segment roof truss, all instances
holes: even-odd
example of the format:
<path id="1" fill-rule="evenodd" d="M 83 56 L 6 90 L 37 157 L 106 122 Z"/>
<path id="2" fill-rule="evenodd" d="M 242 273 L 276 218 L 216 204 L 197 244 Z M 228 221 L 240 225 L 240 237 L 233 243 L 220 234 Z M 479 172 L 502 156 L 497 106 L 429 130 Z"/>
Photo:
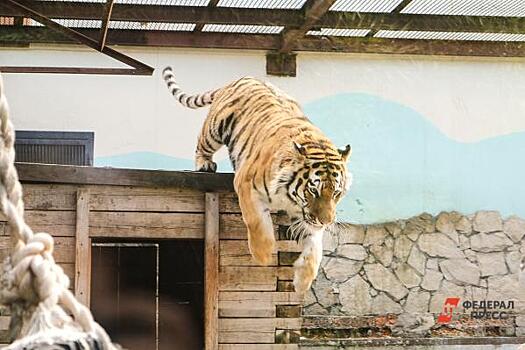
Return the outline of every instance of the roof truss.
<path id="1" fill-rule="evenodd" d="M 525 57 L 525 38 L 520 41 L 487 41 L 437 40 L 386 38 L 379 37 L 378 31 L 456 32 L 525 34 L 525 17 L 467 16 L 409 14 L 402 13 L 412 0 L 402 0 L 391 13 L 368 13 L 329 11 L 335 0 L 307 0 L 301 9 L 262 9 L 221 7 L 218 0 L 211 0 L 207 6 L 177 6 L 141 5 L 114 3 L 110 0 L 106 4 L 68 1 L 54 1 L 24 0 L 23 6 L 48 19 L 98 20 L 102 22 L 101 29 L 77 29 L 73 31 L 83 36 L 82 40 L 63 28 L 56 32 L 50 30 L 55 28 L 47 21 L 48 28 L 11 25 L 0 26 L 0 45 L 27 45 L 34 42 L 45 43 L 70 43 L 79 41 L 104 53 L 113 54 L 106 45 L 116 45 L 253 49 L 269 51 L 267 64 L 268 72 L 272 74 L 295 75 L 295 52 L 300 51 L 439 55 L 514 57 Z M 110 24 L 122 21 L 162 23 L 194 23 L 193 31 L 113 29 Z M 205 24 L 232 25 L 278 26 L 285 28 L 276 34 L 221 33 L 205 31 Z M 9 4 L 23 0 L 5 0 L 0 6 L 0 16 L 13 17 L 29 17 L 27 9 Z M 358 37 L 330 35 L 310 35 L 311 30 L 317 31 L 323 28 L 338 30 L 366 30 L 366 34 Z M 133 66 L 136 62 L 132 61 L 126 56 L 122 61 L 135 67 L 136 71 L 146 71 L 145 67 Z"/>

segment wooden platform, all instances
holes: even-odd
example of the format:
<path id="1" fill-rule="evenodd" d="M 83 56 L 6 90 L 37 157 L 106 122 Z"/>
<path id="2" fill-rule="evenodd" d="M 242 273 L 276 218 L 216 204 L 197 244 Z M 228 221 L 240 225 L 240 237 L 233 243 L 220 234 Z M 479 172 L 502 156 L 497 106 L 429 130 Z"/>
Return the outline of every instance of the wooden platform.
<path id="1" fill-rule="evenodd" d="M 233 175 L 186 172 L 134 170 L 30 164 L 16 165 L 23 185 L 27 221 L 35 231 L 47 231 L 55 237 L 55 258 L 70 277 L 77 297 L 88 305 L 90 301 L 91 240 L 112 238 L 155 239 L 201 239 L 205 241 L 205 327 L 206 349 L 297 349 L 301 325 L 300 312 L 301 299 L 292 289 L 293 270 L 288 259 L 280 258 L 277 251 L 270 266 L 259 266 L 253 262 L 248 249 L 246 231 L 232 186 Z M 8 253 L 10 243 L 6 226 L 3 220 L 0 224 L 0 259 Z M 294 241 L 280 240 L 277 244 L 279 252 L 298 252 L 299 248 Z M 276 231 L 287 222 L 285 217 L 274 214 Z M 0 326 L 4 336 L 9 317 L 0 315 Z"/>

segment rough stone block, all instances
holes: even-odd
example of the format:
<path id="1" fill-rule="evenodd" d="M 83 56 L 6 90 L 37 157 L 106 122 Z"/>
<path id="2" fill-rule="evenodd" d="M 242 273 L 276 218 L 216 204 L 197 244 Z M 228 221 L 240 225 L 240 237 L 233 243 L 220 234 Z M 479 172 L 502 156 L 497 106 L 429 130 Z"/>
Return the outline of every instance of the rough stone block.
<path id="1" fill-rule="evenodd" d="M 403 312 L 403 308 L 396 302 L 394 301 L 388 296 L 384 293 L 380 293 L 379 295 L 373 298 L 371 309 L 372 314 L 380 315 L 393 314 L 399 314 Z"/>
<path id="2" fill-rule="evenodd" d="M 328 258 L 326 264 L 324 264 L 323 269 L 328 279 L 334 282 L 343 282 L 347 280 L 354 275 L 358 273 L 361 269 L 363 265 L 363 261 L 358 261 L 350 260 L 343 258 Z"/>
<path id="3" fill-rule="evenodd" d="M 516 216 L 511 216 L 504 222 L 503 229 L 504 233 L 514 242 L 519 243 L 525 234 L 525 220 L 520 218 Z"/>
<path id="4" fill-rule="evenodd" d="M 425 270 L 426 260 L 427 260 L 425 255 L 418 249 L 417 245 L 414 245 L 411 250 L 410 254 L 408 258 L 408 264 L 418 271 L 420 274 L 424 274 Z"/>
<path id="5" fill-rule="evenodd" d="M 357 275 L 340 285 L 339 294 L 340 292 L 340 300 L 342 307 L 342 311 L 351 315 L 364 315 L 370 313 L 371 309 L 371 304 L 372 298 L 369 292 L 370 286 L 361 276 Z"/>
<path id="6" fill-rule="evenodd" d="M 512 246 L 513 242 L 502 232 L 490 233 L 492 234 L 480 233 L 476 234 L 470 237 L 471 247 L 472 250 L 480 252 L 490 252 L 501 251 L 508 247 Z"/>
<path id="7" fill-rule="evenodd" d="M 357 260 L 359 261 L 364 260 L 366 259 L 368 254 L 367 253 L 363 246 L 355 244 L 344 244 L 346 245 L 342 245 L 337 248 L 337 255 L 353 260 Z"/>
<path id="8" fill-rule="evenodd" d="M 508 272 L 505 260 L 504 252 L 496 252 L 494 253 L 478 253 L 477 258 L 479 265 L 482 277 L 494 275 L 500 275 L 505 274 Z"/>
<path id="9" fill-rule="evenodd" d="M 421 286 L 423 288 L 426 290 L 430 291 L 434 291 L 439 289 L 441 281 L 442 281 L 443 277 L 442 273 L 439 272 L 431 269 L 427 269 L 422 281 Z"/>
<path id="10" fill-rule="evenodd" d="M 400 300 L 408 294 L 408 290 L 395 276 L 391 271 L 380 264 L 371 264 L 369 265 L 365 265 L 364 270 L 365 268 L 366 275 L 369 281 L 375 289 L 380 290 L 385 292 L 391 296 L 396 300 Z"/>
<path id="11" fill-rule="evenodd" d="M 406 262 L 413 244 L 413 242 L 405 236 L 401 236 L 395 240 L 394 247 L 394 256 L 395 256 L 401 261 Z"/>
<path id="12" fill-rule="evenodd" d="M 421 278 L 415 269 L 414 269 L 405 263 L 400 263 L 394 272 L 399 279 L 405 286 L 405 287 L 410 288 L 418 286 L 421 282 Z"/>
<path id="13" fill-rule="evenodd" d="M 463 253 L 459 249 L 454 241 L 453 241 L 448 237 L 444 234 L 440 233 L 433 233 L 429 234 L 425 234 L 420 236 L 417 243 L 421 251 L 422 251 L 433 257 L 458 258 L 464 257 Z"/>
<path id="14" fill-rule="evenodd" d="M 446 279 L 456 284 L 461 285 L 478 285 L 480 278 L 480 271 L 478 266 L 472 263 L 465 259 L 450 259 L 442 261 L 439 265 L 441 270 Z"/>
<path id="15" fill-rule="evenodd" d="M 473 223 L 473 227 L 474 231 L 485 233 L 495 232 L 502 231 L 503 225 L 501 217 L 498 211 L 478 211 L 474 216 Z"/>
<path id="16" fill-rule="evenodd" d="M 369 246 L 375 244 L 382 244 L 387 236 L 388 236 L 388 233 L 384 227 L 379 225 L 373 225 L 368 227 L 367 226 L 365 237 L 363 244 L 366 246 Z"/>

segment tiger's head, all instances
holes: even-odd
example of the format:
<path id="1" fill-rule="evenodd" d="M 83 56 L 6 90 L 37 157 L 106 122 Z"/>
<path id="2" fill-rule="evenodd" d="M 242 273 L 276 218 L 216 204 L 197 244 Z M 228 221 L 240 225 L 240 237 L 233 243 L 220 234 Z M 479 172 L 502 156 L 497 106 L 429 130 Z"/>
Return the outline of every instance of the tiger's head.
<path id="1" fill-rule="evenodd" d="M 352 181 L 352 176 L 347 170 L 346 164 L 351 154 L 351 148 L 349 144 L 344 149 L 336 149 L 332 147 L 310 147 L 294 142 L 295 150 L 302 156 L 299 168 L 294 170 L 294 176 L 290 180 L 287 188 L 288 196 L 301 207 L 303 218 L 305 222 L 313 226 L 327 226 L 334 222 L 336 214 L 336 205 L 349 189 Z"/>

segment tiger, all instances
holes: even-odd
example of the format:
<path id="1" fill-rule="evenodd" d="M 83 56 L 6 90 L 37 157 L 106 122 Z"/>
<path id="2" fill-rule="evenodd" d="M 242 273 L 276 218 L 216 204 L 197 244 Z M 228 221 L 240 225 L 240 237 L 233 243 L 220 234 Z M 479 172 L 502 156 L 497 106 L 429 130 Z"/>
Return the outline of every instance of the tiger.
<path id="1" fill-rule="evenodd" d="M 271 262 L 275 241 L 271 212 L 285 210 L 291 218 L 297 218 L 292 225 L 301 232 L 303 245 L 302 252 L 294 263 L 294 289 L 302 294 L 307 291 L 316 277 L 322 258 L 322 243 L 324 230 L 334 223 L 337 204 L 349 189 L 352 181 L 351 173 L 346 169 L 351 152 L 350 144 L 339 149 L 307 118 L 297 102 L 272 84 L 250 77 L 243 77 L 221 88 L 192 96 L 185 93 L 177 83 L 172 67 L 166 67 L 161 73 L 169 91 L 177 101 L 185 107 L 195 109 L 210 105 L 209 111 L 202 128 L 195 151 L 195 171 L 215 172 L 218 166 L 213 160 L 214 153 L 223 146 L 227 147 L 231 163 L 234 170 L 234 188 L 238 198 L 243 220 L 247 228 L 249 251 L 256 262 L 265 266 Z"/>

